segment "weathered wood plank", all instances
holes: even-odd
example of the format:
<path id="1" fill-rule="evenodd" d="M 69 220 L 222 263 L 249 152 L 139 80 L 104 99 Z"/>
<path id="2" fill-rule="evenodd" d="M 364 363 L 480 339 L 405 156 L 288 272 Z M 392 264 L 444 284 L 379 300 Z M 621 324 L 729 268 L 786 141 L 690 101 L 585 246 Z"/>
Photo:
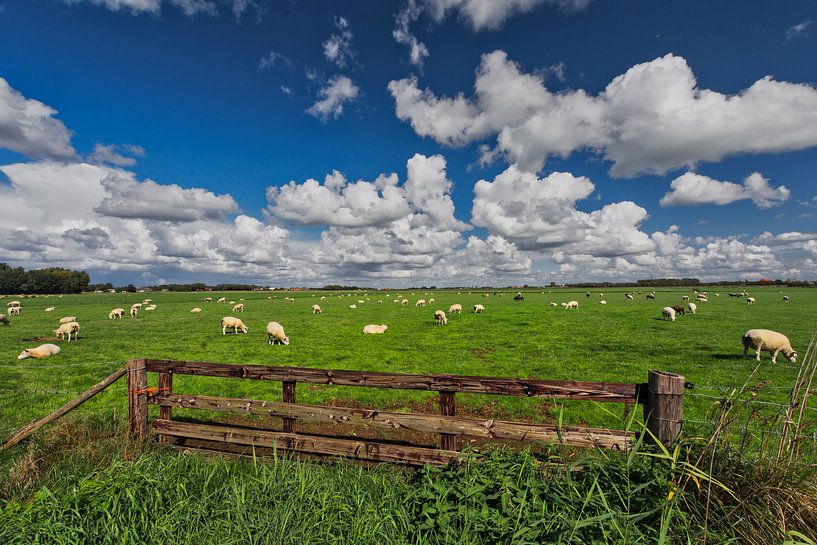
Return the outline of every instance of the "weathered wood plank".
<path id="1" fill-rule="evenodd" d="M 296 403 L 296 387 L 297 383 L 293 381 L 284 381 L 282 384 L 282 399 L 284 403 Z M 295 418 L 283 418 L 283 431 L 289 433 L 296 433 Z"/>
<path id="2" fill-rule="evenodd" d="M 683 420 L 683 397 L 685 380 L 683 376 L 674 373 L 649 370 L 647 392 L 644 408 L 644 414 L 646 426 L 656 440 L 667 446 L 673 443 L 680 433 Z M 647 438 L 652 442 L 652 437 Z"/>
<path id="3" fill-rule="evenodd" d="M 218 363 L 163 360 L 146 360 L 147 370 L 153 372 L 170 372 L 177 374 L 276 381 L 289 381 L 344 386 L 352 386 L 490 394 L 523 397 L 538 397 L 586 400 L 605 402 L 631 402 L 637 399 L 637 385 L 626 383 L 587 382 L 575 381 L 553 381 L 496 377 L 406 374 L 362 371 L 334 370 L 293 367 L 278 367 L 258 365 L 237 365 Z"/>
<path id="4" fill-rule="evenodd" d="M 455 392 L 441 391 L 439 394 L 439 400 L 440 416 L 454 416 L 456 411 Z M 446 450 L 456 450 L 456 435 L 449 433 L 440 433 L 440 448 Z"/>
<path id="5" fill-rule="evenodd" d="M 331 438 L 222 426 L 207 425 L 165 420 L 154 420 L 152 425 L 155 432 L 160 434 L 234 444 L 273 448 L 303 453 L 341 456 L 352 459 L 362 460 L 405 463 L 413 465 L 423 465 L 427 463 L 442 465 L 459 459 L 461 453 L 428 448 L 396 445 L 367 441 Z"/>
<path id="6" fill-rule="evenodd" d="M 370 425 L 387 429 L 406 429 L 418 432 L 473 436 L 488 439 L 553 442 L 579 446 L 627 449 L 634 438 L 634 434 L 622 431 L 572 426 L 564 426 L 557 431 L 557 426 L 511 422 L 463 417 L 390 412 L 356 408 L 314 406 L 288 403 L 173 393 L 170 397 L 150 399 L 150 402 L 161 406 L 179 407 L 240 414 L 250 414 L 286 418 L 295 418 L 305 421 L 343 426 Z"/>
<path id="7" fill-rule="evenodd" d="M 129 417 L 129 429 L 131 438 L 137 441 L 142 441 L 146 439 L 148 431 L 147 426 L 148 413 L 147 408 L 147 374 L 145 360 L 131 360 L 126 363 L 127 371 L 128 397 Z"/>

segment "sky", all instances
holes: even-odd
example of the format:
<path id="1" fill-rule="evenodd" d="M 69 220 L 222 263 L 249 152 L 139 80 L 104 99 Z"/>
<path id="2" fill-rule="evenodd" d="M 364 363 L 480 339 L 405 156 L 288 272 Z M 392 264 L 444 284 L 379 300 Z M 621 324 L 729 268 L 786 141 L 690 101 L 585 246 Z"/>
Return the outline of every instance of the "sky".
<path id="1" fill-rule="evenodd" d="M 0 262 L 31 268 L 58 266 L 89 271 L 93 282 L 151 284 L 200 281 L 312 286 L 337 283 L 377 286 L 514 285 L 693 277 L 703 280 L 817 278 L 817 2 L 611 2 L 596 0 L 282 0 L 0 0 Z"/>

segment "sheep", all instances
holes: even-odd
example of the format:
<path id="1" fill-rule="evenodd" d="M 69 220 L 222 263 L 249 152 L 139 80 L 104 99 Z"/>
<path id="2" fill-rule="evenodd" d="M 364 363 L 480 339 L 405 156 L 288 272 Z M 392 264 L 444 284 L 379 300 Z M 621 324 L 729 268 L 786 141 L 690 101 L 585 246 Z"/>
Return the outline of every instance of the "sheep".
<path id="1" fill-rule="evenodd" d="M 79 323 L 75 322 L 66 322 L 68 323 L 61 324 L 54 332 L 57 338 L 63 340 L 67 334 L 67 336 L 69 343 L 71 340 L 71 334 L 74 333 L 74 338 L 76 341 L 80 327 Z"/>
<path id="2" fill-rule="evenodd" d="M 649 300 L 655 300 L 655 294 L 654 292 L 652 293 L 646 294 L 646 299 Z"/>
<path id="3" fill-rule="evenodd" d="M 599 301 L 599 304 L 604 305 L 608 304 L 607 303 L 605 299 L 604 301 L 603 299 Z"/>
<path id="4" fill-rule="evenodd" d="M 321 313 L 321 309 L 319 305 L 315 304 L 313 305 L 312 306 L 312 314 L 319 314 Z"/>
<path id="5" fill-rule="evenodd" d="M 350 304 L 349 307 L 351 309 L 356 309 L 357 307 L 357 305 L 355 304 Z"/>
<path id="6" fill-rule="evenodd" d="M 141 309 L 143 305 L 142 303 L 135 303 L 133 304 L 132 304 L 131 308 L 134 308 Z"/>
<path id="7" fill-rule="evenodd" d="M 567 309 L 578 309 L 579 305 L 578 301 L 573 300 L 564 304 L 564 308 Z"/>
<path id="8" fill-rule="evenodd" d="M 64 317 L 59 319 L 59 324 L 62 324 L 71 322 L 75 322 L 77 321 L 77 317 L 73 316 L 67 316 L 69 317 Z"/>
<path id="9" fill-rule="evenodd" d="M 689 300 L 689 296 L 685 295 L 681 297 L 683 302 L 688 302 Z"/>
<path id="10" fill-rule="evenodd" d="M 235 301 L 230 300 L 228 304 L 231 305 L 235 305 Z"/>
<path id="11" fill-rule="evenodd" d="M 153 304 L 151 305 L 145 306 L 143 310 L 148 311 L 155 311 L 157 307 L 157 305 Z"/>
<path id="12" fill-rule="evenodd" d="M 521 302 L 524 301 L 524 296 L 520 293 L 522 292 L 518 292 L 514 297 L 513 300 Z"/>
<path id="13" fill-rule="evenodd" d="M 634 299 L 633 295 L 629 294 L 625 294 L 625 300 L 632 300 Z"/>
<path id="14" fill-rule="evenodd" d="M 366 326 L 362 329 L 363 334 L 382 334 L 388 329 L 388 325 L 384 324 L 379 325 L 371 324 Z"/>
<path id="15" fill-rule="evenodd" d="M 205 299 L 204 297 L 204 302 L 211 302 L 213 301 L 212 297 L 206 297 Z"/>
<path id="16" fill-rule="evenodd" d="M 7 309 L 8 315 L 11 316 L 13 315 L 18 316 L 22 313 L 21 312 L 22 307 L 18 306 L 12 306 Z"/>
<path id="17" fill-rule="evenodd" d="M 147 305 L 152 303 L 152 299 L 144 299 L 143 302 L 143 304 Z"/>
<path id="18" fill-rule="evenodd" d="M 748 297 L 746 300 L 748 305 L 754 305 L 756 302 L 755 298 L 751 297 Z"/>
<path id="19" fill-rule="evenodd" d="M 424 299 L 420 299 L 415 303 L 415 307 L 418 308 L 424 307 L 426 305 L 426 301 Z"/>
<path id="20" fill-rule="evenodd" d="M 675 311 L 676 315 L 685 315 L 685 307 L 682 305 L 673 305 L 671 308 Z"/>
<path id="21" fill-rule="evenodd" d="M 760 355 L 761 351 L 766 351 L 772 354 L 772 363 L 776 363 L 777 354 L 781 352 L 790 362 L 795 363 L 798 355 L 793 349 L 788 338 L 784 335 L 774 331 L 763 329 L 750 329 L 742 337 L 742 343 L 744 348 L 743 355 L 745 358 L 750 347 L 756 349 L 756 360 L 760 362 Z"/>
<path id="22" fill-rule="evenodd" d="M 17 359 L 20 360 L 31 357 L 36 358 L 46 358 L 50 356 L 58 354 L 61 350 L 60 347 L 54 344 L 43 344 L 35 348 L 25 349 L 19 354 Z"/>
<path id="23" fill-rule="evenodd" d="M 138 314 L 139 308 L 135 306 L 132 306 L 130 310 L 130 314 L 131 318 L 135 318 Z"/>
<path id="24" fill-rule="evenodd" d="M 449 307 L 448 313 L 449 315 L 454 314 L 461 314 L 462 310 L 462 308 L 461 304 L 454 304 Z"/>
<path id="25" fill-rule="evenodd" d="M 586 297 L 589 298 L 591 297 L 591 293 L 589 291 L 586 293 Z"/>
<path id="26" fill-rule="evenodd" d="M 485 309 L 485 308 L 483 305 L 479 304 L 475 304 L 473 308 L 475 314 L 478 313 L 484 313 Z"/>
<path id="27" fill-rule="evenodd" d="M 248 333 L 248 329 L 241 319 L 235 317 L 231 317 L 227 316 L 222 318 L 220 323 L 222 327 L 223 335 L 226 335 L 226 328 L 233 328 L 235 334 L 238 334 L 239 330 L 243 333 Z"/>
<path id="28" fill-rule="evenodd" d="M 783 296 L 783 300 L 784 302 L 788 302 L 789 300 L 789 296 Z"/>
<path id="29" fill-rule="evenodd" d="M 403 306 L 407 306 L 409 303 L 408 299 L 402 299 L 401 301 L 401 305 Z"/>
<path id="30" fill-rule="evenodd" d="M 46 309 L 45 307 L 45 312 L 53 312 L 55 309 L 55 307 L 47 307 Z"/>
<path id="31" fill-rule="evenodd" d="M 7 307 L 17 307 L 21 306 L 21 305 L 20 301 L 16 300 L 15 300 L 7 303 Z"/>
<path id="32" fill-rule="evenodd" d="M 122 318 L 124 313 L 124 309 L 122 308 L 114 308 L 108 315 L 109 319 Z"/>
<path id="33" fill-rule="evenodd" d="M 694 303 L 690 302 L 687 304 L 689 312 L 694 315 L 695 314 L 696 314 L 697 305 Z"/>
<path id="34" fill-rule="evenodd" d="M 321 296 L 320 299 L 321 301 L 325 301 L 326 299 L 326 297 L 325 296 Z"/>
<path id="35" fill-rule="evenodd" d="M 243 303 L 239 303 L 239 304 L 234 305 L 232 311 L 235 312 L 244 312 L 245 306 Z"/>
<path id="36" fill-rule="evenodd" d="M 8 326 L 9 325 L 9 321 L 7 316 L 4 314 L 0 314 L 0 325 Z"/>
<path id="37" fill-rule="evenodd" d="M 203 310 L 199 307 L 195 307 L 189 312 L 194 313 L 201 313 L 202 311 Z"/>
<path id="38" fill-rule="evenodd" d="M 216 302 L 219 303 L 226 303 L 226 297 L 219 297 Z"/>
<path id="39" fill-rule="evenodd" d="M 276 342 L 283 345 L 289 345 L 289 339 L 285 334 L 283 326 L 279 322 L 272 321 L 267 324 L 266 329 L 268 336 L 268 344 L 274 345 Z"/>
<path id="40" fill-rule="evenodd" d="M 434 304 L 434 298 L 430 298 L 428 301 L 428 305 L 430 305 Z"/>
<path id="41" fill-rule="evenodd" d="M 440 325 L 447 325 L 447 318 L 444 312 L 443 311 L 438 309 L 434 312 L 435 324 Z"/>
<path id="42" fill-rule="evenodd" d="M 664 307 L 662 310 L 663 317 L 670 320 L 674 322 L 676 319 L 676 315 L 675 310 L 671 307 Z"/>
<path id="43" fill-rule="evenodd" d="M 550 306 L 552 307 L 556 307 L 560 306 L 558 304 L 554 302 L 550 302 Z"/>

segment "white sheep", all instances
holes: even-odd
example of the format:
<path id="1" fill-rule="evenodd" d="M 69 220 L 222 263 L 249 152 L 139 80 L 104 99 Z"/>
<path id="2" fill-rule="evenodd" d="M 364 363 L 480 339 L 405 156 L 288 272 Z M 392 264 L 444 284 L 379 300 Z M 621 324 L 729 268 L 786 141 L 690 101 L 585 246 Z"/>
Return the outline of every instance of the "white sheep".
<path id="1" fill-rule="evenodd" d="M 655 298 L 655 294 L 653 291 L 652 293 L 646 294 L 646 299 L 650 300 L 654 300 Z"/>
<path id="2" fill-rule="evenodd" d="M 17 359 L 20 360 L 31 357 L 36 358 L 45 358 L 60 353 L 60 347 L 54 344 L 43 344 L 35 348 L 25 349 L 19 354 Z"/>
<path id="3" fill-rule="evenodd" d="M 326 299 L 326 297 L 325 296 L 321 296 L 320 299 L 321 301 L 325 301 Z"/>
<path id="4" fill-rule="evenodd" d="M 553 307 L 557 307 L 560 305 L 555 302 L 550 302 L 550 306 Z"/>
<path id="5" fill-rule="evenodd" d="M 564 308 L 567 309 L 578 309 L 579 305 L 578 301 L 573 300 L 564 304 Z"/>
<path id="6" fill-rule="evenodd" d="M 143 302 L 143 304 L 147 305 L 152 303 L 152 299 L 144 299 Z"/>
<path id="7" fill-rule="evenodd" d="M 14 316 L 19 316 L 21 313 L 22 307 L 18 306 L 11 306 L 13 307 L 8 307 L 7 311 L 9 316 L 16 315 Z"/>
<path id="8" fill-rule="evenodd" d="M 447 318 L 444 312 L 443 311 L 438 309 L 434 312 L 435 324 L 440 325 L 447 325 Z"/>
<path id="9" fill-rule="evenodd" d="M 625 294 L 625 299 L 628 300 L 632 300 L 634 299 L 633 295 L 629 294 Z"/>
<path id="10" fill-rule="evenodd" d="M 142 303 L 135 303 L 131 305 L 131 308 L 134 308 L 141 309 L 143 305 Z"/>
<path id="11" fill-rule="evenodd" d="M 366 325 L 363 329 L 363 334 L 383 334 L 388 329 L 388 325 L 384 324 L 379 325 L 372 324 Z"/>
<path id="12" fill-rule="evenodd" d="M 763 329 L 750 329 L 742 337 L 742 341 L 744 349 L 743 355 L 746 356 L 750 346 L 756 350 L 756 360 L 760 362 L 760 355 L 761 351 L 766 351 L 772 354 L 772 363 L 776 363 L 777 354 L 781 352 L 790 362 L 795 363 L 798 355 L 793 349 L 789 340 L 785 335 L 774 331 Z"/>
<path id="13" fill-rule="evenodd" d="M 675 310 L 671 307 L 664 307 L 662 310 L 663 317 L 670 320 L 674 322 L 676 319 L 676 314 Z"/>
<path id="14" fill-rule="evenodd" d="M 109 319 L 113 319 L 117 318 L 121 319 L 123 317 L 124 313 L 125 312 L 123 308 L 114 308 L 108 315 Z"/>
<path id="15" fill-rule="evenodd" d="M 461 314 L 462 310 L 462 308 L 461 304 L 454 304 L 449 307 L 448 313 L 449 315 L 454 314 Z"/>
<path id="16" fill-rule="evenodd" d="M 607 303 L 605 300 L 601 300 L 600 299 L 599 304 L 604 305 L 608 304 Z"/>
<path id="17" fill-rule="evenodd" d="M 212 297 L 205 297 L 204 300 L 204 302 L 211 302 L 213 301 Z"/>
<path id="18" fill-rule="evenodd" d="M 134 306 L 132 306 L 130 310 L 130 314 L 131 318 L 135 318 L 137 316 L 139 309 L 138 307 Z"/>
<path id="19" fill-rule="evenodd" d="M 687 304 L 689 312 L 694 315 L 696 313 L 697 305 L 694 303 L 690 302 Z"/>
<path id="20" fill-rule="evenodd" d="M 350 304 L 349 307 L 351 309 L 355 309 L 357 308 L 356 304 Z"/>
<path id="21" fill-rule="evenodd" d="M 434 304 L 434 298 L 430 298 L 428 301 L 428 305 L 430 305 Z"/>
<path id="22" fill-rule="evenodd" d="M 747 301 L 747 305 L 754 305 L 756 302 L 755 298 L 751 297 L 749 297 L 745 300 Z"/>
<path id="23" fill-rule="evenodd" d="M 151 305 L 145 306 L 143 310 L 148 311 L 155 311 L 158 305 L 152 304 Z"/>
<path id="24" fill-rule="evenodd" d="M 234 317 L 230 317 L 229 316 L 221 318 L 221 323 L 223 335 L 226 335 L 226 328 L 233 328 L 235 334 L 238 334 L 239 330 L 243 333 L 248 333 L 248 329 L 241 319 Z"/>
<path id="25" fill-rule="evenodd" d="M 46 309 L 45 307 L 45 312 L 53 312 L 55 309 L 55 307 L 47 307 Z"/>
<path id="26" fill-rule="evenodd" d="M 424 299 L 420 299 L 415 303 L 415 307 L 418 308 L 424 307 L 426 305 L 426 301 Z"/>
<path id="27" fill-rule="evenodd" d="M 485 309 L 485 307 L 481 304 L 475 304 L 473 308 L 475 314 L 478 313 L 484 313 Z"/>
<path id="28" fill-rule="evenodd" d="M 74 338 L 76 341 L 78 333 L 80 329 L 80 324 L 76 322 L 68 322 L 60 325 L 54 332 L 58 339 L 64 340 L 67 334 L 67 339 L 70 343 L 72 333 L 74 334 Z"/>
<path id="29" fill-rule="evenodd" d="M 312 314 L 319 314 L 321 313 L 321 309 L 319 305 L 315 304 L 313 305 L 312 306 Z"/>
<path id="30" fill-rule="evenodd" d="M 219 303 L 226 303 L 226 297 L 219 297 L 216 302 Z"/>
<path id="31" fill-rule="evenodd" d="M 685 295 L 681 297 L 683 302 L 688 302 L 689 300 L 689 296 Z"/>
<path id="32" fill-rule="evenodd" d="M 7 303 L 7 307 L 12 307 L 17 306 L 17 307 L 21 306 L 21 305 L 20 301 L 16 300 L 14 300 Z"/>
<path id="33" fill-rule="evenodd" d="M 189 312 L 194 313 L 201 313 L 202 311 L 203 310 L 199 307 L 195 307 Z"/>
<path id="34" fill-rule="evenodd" d="M 244 312 L 245 306 L 243 303 L 239 303 L 234 305 L 232 311 L 235 312 Z"/>
<path id="35" fill-rule="evenodd" d="M 403 306 L 407 306 L 409 303 L 408 299 L 402 299 L 401 301 L 401 305 Z"/>
<path id="36" fill-rule="evenodd" d="M 783 300 L 784 302 L 788 302 L 789 300 L 789 296 L 783 296 Z"/>
<path id="37" fill-rule="evenodd" d="M 69 317 L 64 317 L 59 319 L 59 324 L 62 324 L 70 322 L 75 322 L 77 321 L 77 317 L 73 316 L 67 316 Z"/>
<path id="38" fill-rule="evenodd" d="M 276 342 L 283 345 L 289 345 L 289 339 L 285 334 L 283 326 L 279 322 L 272 321 L 267 324 L 266 329 L 268 336 L 268 344 L 274 345 Z"/>

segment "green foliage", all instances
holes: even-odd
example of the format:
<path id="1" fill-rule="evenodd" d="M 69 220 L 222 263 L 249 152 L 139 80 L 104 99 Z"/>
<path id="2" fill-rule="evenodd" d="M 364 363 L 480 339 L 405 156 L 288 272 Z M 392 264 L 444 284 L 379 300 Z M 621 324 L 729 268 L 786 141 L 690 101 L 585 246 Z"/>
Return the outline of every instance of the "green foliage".
<path id="1" fill-rule="evenodd" d="M 12 268 L 5 264 L 0 262 L 0 294 L 44 294 L 53 293 L 58 294 L 79 293 L 87 289 L 91 278 L 85 271 L 73 271 L 62 268 L 51 268 L 25 271 L 22 267 Z"/>

